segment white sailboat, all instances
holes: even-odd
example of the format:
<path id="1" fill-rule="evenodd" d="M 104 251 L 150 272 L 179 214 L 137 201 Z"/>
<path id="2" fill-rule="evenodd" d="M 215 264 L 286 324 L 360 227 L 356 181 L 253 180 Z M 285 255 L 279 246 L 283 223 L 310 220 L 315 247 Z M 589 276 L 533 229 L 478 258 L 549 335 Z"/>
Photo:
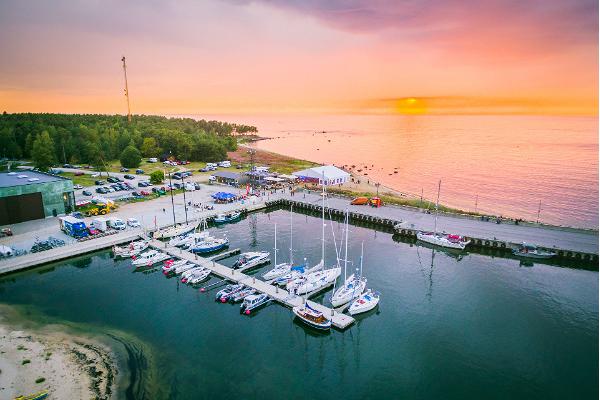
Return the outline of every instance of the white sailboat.
<path id="1" fill-rule="evenodd" d="M 299 295 L 307 294 L 319 291 L 334 283 L 341 273 L 341 268 L 338 266 L 327 269 L 323 269 L 324 265 L 325 251 L 325 198 L 325 180 L 323 179 L 322 189 L 323 187 L 322 195 L 323 199 L 322 204 L 322 257 L 320 262 L 314 267 L 307 274 L 300 278 L 289 282 L 286 286 L 287 290 L 296 294 Z"/>
<path id="2" fill-rule="evenodd" d="M 449 248 L 463 250 L 471 241 L 459 235 L 440 233 L 437 232 L 437 224 L 439 205 L 439 201 L 441 185 L 441 179 L 438 186 L 438 191 L 436 205 L 434 228 L 434 232 L 427 232 L 421 231 L 417 233 L 417 239 L 431 244 Z"/>
<path id="3" fill-rule="evenodd" d="M 367 280 L 363 276 L 362 272 L 363 260 L 363 246 L 361 243 L 360 275 L 354 274 L 347 276 L 348 250 L 348 210 L 346 216 L 345 252 L 344 267 L 344 284 L 333 293 L 331 300 L 331 302 L 334 307 L 338 307 L 351 301 L 361 295 L 366 288 Z"/>
<path id="4" fill-rule="evenodd" d="M 277 226 L 275 223 L 275 233 L 274 256 L 274 262 L 275 266 L 270 270 L 266 272 L 262 275 L 265 280 L 272 280 L 283 276 L 290 273 L 293 265 L 293 210 L 291 205 L 290 207 L 290 247 L 289 262 L 277 264 Z"/>

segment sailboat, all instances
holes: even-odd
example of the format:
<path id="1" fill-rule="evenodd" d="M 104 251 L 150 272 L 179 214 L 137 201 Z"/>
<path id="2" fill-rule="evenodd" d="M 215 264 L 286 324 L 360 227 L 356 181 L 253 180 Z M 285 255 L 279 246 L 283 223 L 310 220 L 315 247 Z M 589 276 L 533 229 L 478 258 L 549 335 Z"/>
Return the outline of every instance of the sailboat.
<path id="1" fill-rule="evenodd" d="M 303 276 L 290 282 L 286 286 L 287 290 L 296 294 L 299 295 L 307 294 L 319 291 L 334 283 L 341 273 L 341 268 L 338 266 L 327 269 L 323 269 L 324 265 L 325 247 L 325 199 L 326 195 L 325 190 L 325 181 L 323 178 L 323 190 L 322 195 L 323 199 L 322 204 L 322 257 L 320 262 Z"/>
<path id="2" fill-rule="evenodd" d="M 360 275 L 352 274 L 347 277 L 348 247 L 348 210 L 346 213 L 346 229 L 345 248 L 344 271 L 344 285 L 337 289 L 332 296 L 331 302 L 334 307 L 338 307 L 351 301 L 361 295 L 366 288 L 367 280 L 363 276 L 362 272 L 363 262 L 363 246 L 361 243 Z"/>
<path id="3" fill-rule="evenodd" d="M 266 280 L 271 280 L 276 279 L 290 273 L 292 269 L 293 263 L 293 210 L 291 205 L 290 208 L 290 249 L 289 262 L 277 264 L 277 226 L 275 223 L 275 233 L 274 256 L 274 261 L 275 267 L 265 273 L 261 276 Z"/>
<path id="4" fill-rule="evenodd" d="M 459 235 L 441 233 L 437 232 L 437 224 L 439 205 L 439 201 L 441 185 L 441 179 L 438 185 L 438 191 L 436 204 L 434 228 L 434 232 L 427 232 L 421 231 L 417 232 L 417 239 L 427 243 L 444 247 L 463 250 L 471 241 Z"/>

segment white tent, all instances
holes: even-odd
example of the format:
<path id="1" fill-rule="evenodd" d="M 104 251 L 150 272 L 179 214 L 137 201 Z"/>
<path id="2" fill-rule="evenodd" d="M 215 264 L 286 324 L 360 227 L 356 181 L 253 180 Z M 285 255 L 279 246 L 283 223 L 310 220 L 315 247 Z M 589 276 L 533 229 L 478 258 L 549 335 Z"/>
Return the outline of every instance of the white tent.
<path id="1" fill-rule="evenodd" d="M 350 177 L 350 174 L 341 169 L 331 165 L 327 165 L 306 169 L 301 171 L 293 172 L 293 175 L 297 177 L 301 181 L 329 185 L 335 185 L 342 184 L 348 181 Z"/>

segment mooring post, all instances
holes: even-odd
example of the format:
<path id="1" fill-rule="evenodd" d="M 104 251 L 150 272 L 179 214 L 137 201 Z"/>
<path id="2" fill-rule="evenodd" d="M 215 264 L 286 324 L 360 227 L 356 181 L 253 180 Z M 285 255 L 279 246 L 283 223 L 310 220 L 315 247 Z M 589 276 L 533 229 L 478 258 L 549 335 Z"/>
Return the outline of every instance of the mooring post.
<path id="1" fill-rule="evenodd" d="M 331 310 L 331 316 L 333 317 L 334 316 L 334 312 L 335 312 L 333 308 Z"/>
<path id="2" fill-rule="evenodd" d="M 276 285 L 276 293 L 278 293 L 278 285 Z"/>
<path id="3" fill-rule="evenodd" d="M 234 273 L 234 271 L 232 268 L 231 270 L 231 274 L 233 277 Z"/>
<path id="4" fill-rule="evenodd" d="M 194 253 L 195 257 L 195 260 L 198 260 L 198 256 L 197 253 Z"/>
<path id="5" fill-rule="evenodd" d="M 255 277 L 253 275 L 253 285 L 255 282 Z"/>

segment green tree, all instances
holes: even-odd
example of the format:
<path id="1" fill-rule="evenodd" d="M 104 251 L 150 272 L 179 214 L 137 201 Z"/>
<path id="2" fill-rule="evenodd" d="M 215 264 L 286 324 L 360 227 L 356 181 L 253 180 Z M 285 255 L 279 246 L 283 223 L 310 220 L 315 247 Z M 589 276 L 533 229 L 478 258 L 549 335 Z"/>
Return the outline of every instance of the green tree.
<path id="1" fill-rule="evenodd" d="M 120 156 L 120 161 L 122 166 L 128 168 L 136 168 L 140 165 L 141 161 L 141 155 L 137 148 L 132 145 L 128 145 L 123 151 Z"/>
<path id="2" fill-rule="evenodd" d="M 141 148 L 141 153 L 142 153 L 144 157 L 158 157 L 160 154 L 160 149 L 158 146 L 156 139 L 153 137 L 146 137 L 148 138 L 144 138 Z"/>
<path id="3" fill-rule="evenodd" d="M 47 131 L 44 131 L 34 140 L 31 153 L 32 158 L 36 167 L 42 171 L 46 171 L 54 164 L 55 160 L 54 143 Z"/>
<path id="4" fill-rule="evenodd" d="M 152 172 L 150 175 L 150 182 L 153 184 L 160 184 L 163 182 L 164 178 L 164 172 L 160 170 L 159 170 Z"/>

